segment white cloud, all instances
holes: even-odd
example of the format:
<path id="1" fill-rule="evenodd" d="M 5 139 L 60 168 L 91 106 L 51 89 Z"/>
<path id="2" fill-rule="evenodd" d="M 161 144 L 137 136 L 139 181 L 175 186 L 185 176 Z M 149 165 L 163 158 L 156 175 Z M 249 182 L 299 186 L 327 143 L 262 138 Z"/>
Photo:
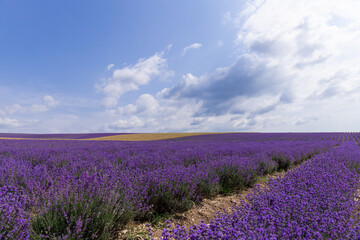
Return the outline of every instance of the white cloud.
<path id="1" fill-rule="evenodd" d="M 217 42 L 217 46 L 219 46 L 220 47 L 224 45 L 224 42 L 222 40 L 218 40 Z"/>
<path id="2" fill-rule="evenodd" d="M 111 70 L 115 65 L 113 64 L 109 64 L 107 67 L 107 71 Z"/>
<path id="3" fill-rule="evenodd" d="M 223 25 L 227 24 L 233 20 L 230 12 L 227 12 L 223 14 L 222 19 L 222 24 L 225 24 Z"/>
<path id="4" fill-rule="evenodd" d="M 59 102 L 51 96 L 47 95 L 43 96 L 42 101 L 36 97 L 32 96 L 30 97 L 26 94 L 21 96 L 17 96 L 12 99 L 8 99 L 8 102 L 21 102 L 21 104 L 15 103 L 7 106 L 3 106 L 3 109 L 0 109 L 0 131 L 5 132 L 43 132 L 48 130 L 43 122 L 44 121 L 48 121 L 51 117 L 50 113 L 45 113 L 59 104 Z"/>
<path id="5" fill-rule="evenodd" d="M 47 106 L 43 104 L 34 104 L 29 107 L 25 109 L 24 107 L 24 111 L 30 112 L 32 113 L 36 113 L 45 112 L 49 110 L 48 106 Z"/>
<path id="6" fill-rule="evenodd" d="M 41 104 L 34 104 L 26 106 L 27 105 L 23 106 L 19 104 L 13 104 L 5 108 L 5 112 L 10 115 L 12 115 L 16 113 L 26 114 L 27 113 L 37 113 L 49 111 L 50 109 L 56 107 L 58 104 L 59 106 L 59 101 L 55 100 L 52 96 L 48 95 L 45 95 L 43 98 L 43 103 Z"/>
<path id="7" fill-rule="evenodd" d="M 137 112 L 141 113 L 154 114 L 158 111 L 159 105 L 157 101 L 152 95 L 148 94 L 143 94 L 137 99 L 136 104 L 137 108 Z"/>
<path id="8" fill-rule="evenodd" d="M 129 66 L 119 69 L 115 69 L 113 72 L 112 77 L 105 79 L 103 79 L 100 83 L 96 84 L 96 89 L 106 95 L 102 103 L 108 108 L 116 106 L 119 98 L 125 93 L 131 91 L 138 90 L 141 85 L 145 85 L 155 77 L 162 76 L 168 76 L 169 72 L 167 69 L 167 60 L 163 57 L 163 53 L 157 53 L 152 56 L 146 59 L 139 59 L 135 65 Z"/>
<path id="9" fill-rule="evenodd" d="M 20 125 L 20 124 L 16 119 L 12 119 L 7 117 L 0 117 L 0 130 L 1 128 L 12 127 L 19 127 Z"/>
<path id="10" fill-rule="evenodd" d="M 55 106 L 59 105 L 59 101 L 55 100 L 52 96 L 48 95 L 44 96 L 43 100 L 46 106 L 51 107 L 57 107 Z"/>
<path id="11" fill-rule="evenodd" d="M 193 99 L 202 102 L 202 107 L 196 115 L 221 115 L 233 112 L 242 112 L 245 110 L 235 109 L 239 106 L 238 102 L 243 102 L 250 98 L 252 102 L 257 101 L 264 102 L 263 97 L 267 100 L 271 99 L 276 99 L 277 103 L 287 101 L 292 97 L 284 98 L 285 94 L 289 94 L 286 84 L 283 84 L 284 78 L 278 68 L 274 67 L 268 67 L 266 63 L 253 54 L 244 54 L 230 67 L 217 69 L 214 73 L 207 75 L 196 77 L 191 74 L 184 75 L 175 87 L 161 91 L 165 98 L 174 99 Z M 253 107 L 251 111 L 262 112 L 266 110 L 270 111 L 271 107 L 267 106 L 261 111 Z"/>
<path id="12" fill-rule="evenodd" d="M 112 129 L 129 129 L 127 128 L 136 129 L 144 126 L 144 122 L 136 116 L 132 116 L 127 120 L 118 120 L 112 123 L 111 126 Z"/>
<path id="13" fill-rule="evenodd" d="M 157 96 L 168 100 L 182 102 L 185 106 L 191 101 L 199 106 L 188 110 L 192 113 L 180 118 L 182 122 L 202 128 L 215 127 L 212 123 L 230 125 L 233 130 L 281 131 L 300 130 L 315 131 L 344 130 L 334 124 L 341 123 L 342 116 L 350 116 L 359 121 L 360 115 L 353 112 L 359 108 L 360 72 L 358 68 L 360 50 L 360 19 L 356 16 L 360 7 L 360 2 L 347 0 L 340 5 L 335 1 L 288 1 L 248 1 L 247 6 L 237 18 L 232 18 L 229 12 L 224 17 L 225 21 L 235 23 L 239 28 L 237 40 L 238 47 L 241 51 L 236 62 L 232 65 L 218 70 L 211 74 L 197 77 L 190 73 L 184 76 L 173 88 L 162 89 Z M 356 129 L 356 123 L 341 125 L 348 129 Z M 158 102 L 162 108 L 164 99 Z"/>
<path id="14" fill-rule="evenodd" d="M 7 114 L 8 113 L 10 115 L 15 114 L 13 113 L 19 112 L 23 109 L 22 108 L 19 104 L 15 104 L 8 106 L 5 108 Z"/>
<path id="15" fill-rule="evenodd" d="M 357 14 L 360 9 L 360 2 L 351 0 L 343 1 L 340 5 L 335 1 L 288 1 L 284 2 L 269 0 L 257 5 L 249 5 L 249 8 L 244 10 L 247 14 L 247 18 L 244 22 L 239 33 L 239 43 L 244 44 L 254 53 L 270 65 L 280 67 L 282 72 L 289 77 L 287 81 L 291 84 L 296 97 L 304 99 L 312 95 L 320 95 L 325 92 L 334 89 L 343 93 L 359 87 L 360 74 L 356 67 L 359 63 L 358 55 L 360 51 L 360 22 Z M 340 79 L 335 76 L 345 72 Z M 332 79 L 331 83 L 325 79 Z"/>
<path id="16" fill-rule="evenodd" d="M 273 119 L 282 119 L 284 127 L 298 129 L 319 130 L 328 128 L 334 130 L 335 125 L 330 124 L 336 122 L 341 122 L 341 115 L 346 116 L 360 105 L 356 100 L 360 86 L 360 72 L 357 67 L 360 63 L 358 56 L 360 52 L 360 20 L 357 15 L 360 8 L 360 2 L 352 0 L 346 0 L 341 2 L 320 0 L 316 1 L 299 1 L 291 0 L 287 1 L 263 0 L 261 1 L 249 1 L 246 7 L 235 21 L 239 28 L 237 43 L 240 48 L 246 47 L 250 53 L 256 55 L 261 61 L 266 63 L 265 68 L 274 67 L 284 76 L 281 81 L 284 87 L 273 93 L 273 98 L 278 94 L 283 94 L 283 98 L 290 97 L 289 101 L 280 104 L 282 109 L 273 108 L 269 113 L 261 115 L 265 117 L 278 116 Z M 350 127 L 350 125 L 340 124 L 338 130 Z M 353 114 L 353 118 L 360 120 L 360 115 Z M 342 115 L 333 114 L 335 108 Z M 347 109 L 339 106 L 352 106 Z"/>
<path id="17" fill-rule="evenodd" d="M 156 114 L 159 109 L 159 105 L 158 102 L 152 95 L 148 94 L 143 94 L 136 100 L 135 104 L 129 104 L 125 106 L 121 107 L 118 108 L 118 112 L 121 114 L 145 114 L 149 115 Z"/>
<path id="18" fill-rule="evenodd" d="M 158 132 L 181 131 L 190 131 L 196 126 L 191 126 L 193 119 L 192 115 L 199 109 L 200 104 L 193 101 L 188 101 L 164 99 L 160 93 L 155 96 L 148 94 L 143 94 L 136 100 L 134 104 L 129 104 L 119 108 L 117 112 L 108 116 L 114 120 L 104 128 L 108 131 L 118 131 L 120 130 L 130 132 Z"/>
<path id="19" fill-rule="evenodd" d="M 189 50 L 193 49 L 197 49 L 201 47 L 203 45 L 200 43 L 194 43 L 190 45 L 185 47 L 182 52 L 181 56 L 184 56 Z"/>

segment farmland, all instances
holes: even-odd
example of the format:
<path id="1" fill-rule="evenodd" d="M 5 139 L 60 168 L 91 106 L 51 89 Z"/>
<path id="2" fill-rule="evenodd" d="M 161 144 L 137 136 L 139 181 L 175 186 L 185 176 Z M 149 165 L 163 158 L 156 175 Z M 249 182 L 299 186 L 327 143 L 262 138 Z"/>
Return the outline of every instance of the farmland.
<path id="1" fill-rule="evenodd" d="M 360 150 L 358 145 L 359 135 L 355 133 L 218 133 L 220 134 L 182 135 L 171 138 L 153 141 L 149 135 L 143 138 L 138 135 L 136 141 L 114 141 L 119 135 L 95 135 L 37 136 L 0 134 L 0 147 L 0 239 L 112 239 L 130 221 L 149 221 L 162 216 L 186 211 L 205 199 L 253 188 L 246 201 L 240 200 L 231 213 L 221 213 L 209 224 L 197 224 L 189 230 L 180 226 L 164 230 L 163 239 L 304 239 L 355 239 L 359 236 L 357 192 L 359 188 Z M 282 178 L 271 180 L 266 188 L 254 186 L 259 177 L 288 169 L 296 165 L 296 169 L 290 171 Z M 60 141 L 54 139 L 68 139 Z"/>
<path id="2" fill-rule="evenodd" d="M 216 134 L 214 133 L 154 133 L 150 134 L 146 133 L 140 134 L 142 133 L 137 133 L 139 134 L 131 134 L 113 135 L 101 137 L 91 138 L 87 139 L 90 140 L 105 140 L 126 141 L 148 141 L 157 140 L 170 139 L 183 137 L 196 136 L 201 135 Z"/>

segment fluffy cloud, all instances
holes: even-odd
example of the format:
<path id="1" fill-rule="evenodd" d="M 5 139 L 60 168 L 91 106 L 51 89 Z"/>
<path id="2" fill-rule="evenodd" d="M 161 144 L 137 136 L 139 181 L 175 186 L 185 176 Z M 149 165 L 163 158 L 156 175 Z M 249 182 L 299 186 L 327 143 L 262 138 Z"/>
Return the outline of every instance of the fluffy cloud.
<path id="1" fill-rule="evenodd" d="M 12 119 L 5 117 L 1 117 L 0 115 L 0 128 L 15 127 L 16 127 L 20 126 L 20 124 L 16 119 Z"/>
<path id="2" fill-rule="evenodd" d="M 257 0 L 248 2 L 244 10 L 236 16 L 229 13 L 225 14 L 223 20 L 224 26 L 233 23 L 238 29 L 238 33 L 235 37 L 235 52 L 239 55 L 231 66 L 220 68 L 210 74 L 199 76 L 189 73 L 183 76 L 174 86 L 162 90 L 155 96 L 145 94 L 141 96 L 132 104 L 122 106 L 112 112 L 112 123 L 108 125 L 108 129 L 122 129 L 126 131 L 151 132 L 172 131 L 234 131 L 239 130 L 256 131 L 334 131 L 355 130 L 360 117 L 353 112 L 360 107 L 360 76 L 358 55 L 360 54 L 360 20 L 357 16 L 360 8 L 360 3 L 352 0 L 346 0 L 339 4 L 335 1 L 294 1 Z M 184 49 L 182 56 L 190 49 L 202 46 L 200 45 L 190 45 Z"/>
<path id="3" fill-rule="evenodd" d="M 15 104 L 8 106 L 5 108 L 5 112 L 10 115 L 12 115 L 16 113 L 36 113 L 45 112 L 59 105 L 59 101 L 55 100 L 52 96 L 48 95 L 45 95 L 43 98 L 43 103 L 39 104 L 34 104 L 26 106 L 22 106 L 19 104 Z"/>
<path id="4" fill-rule="evenodd" d="M 214 116 L 195 116 L 197 112 L 201 111 L 202 107 L 202 103 L 193 99 L 172 99 L 164 98 L 164 90 L 155 96 L 150 97 L 155 101 L 156 111 L 152 112 L 142 112 L 138 111 L 141 97 L 133 104 L 129 104 L 123 107 L 120 107 L 117 112 L 112 112 L 109 116 L 113 121 L 104 128 L 107 131 L 138 132 L 180 132 L 223 131 L 248 130 L 255 125 L 260 124 L 266 125 L 269 118 L 276 119 L 276 117 L 259 116 L 252 116 L 248 115 L 240 116 L 237 114 L 227 113 Z M 243 106 L 247 109 L 252 106 Z M 264 106 L 259 106 L 259 109 L 264 108 Z M 247 103 L 252 104 L 251 100 Z"/>
<path id="5" fill-rule="evenodd" d="M 45 97 L 44 95 L 43 101 L 46 106 L 51 107 L 57 107 L 55 106 L 59 105 L 59 101 L 55 100 L 52 96 L 48 95 L 46 95 Z"/>
<path id="6" fill-rule="evenodd" d="M 200 43 L 194 43 L 190 45 L 185 47 L 182 52 L 181 56 L 184 56 L 189 50 L 193 49 L 197 49 L 201 47 L 203 45 Z"/>
<path id="7" fill-rule="evenodd" d="M 115 65 L 113 64 L 109 64 L 107 67 L 107 71 L 111 70 Z"/>
<path id="8" fill-rule="evenodd" d="M 281 97 L 286 87 L 283 76 L 277 67 L 270 67 L 261 59 L 254 55 L 244 54 L 233 65 L 227 68 L 218 69 L 215 73 L 206 76 L 196 77 L 191 74 L 185 75 L 179 83 L 173 88 L 164 90 L 162 93 L 165 98 L 185 99 L 195 99 L 202 102 L 202 107 L 196 115 L 221 115 L 226 113 L 243 111 L 240 105 L 249 98 L 268 96 L 271 98 L 276 97 L 278 102 L 283 100 Z M 253 110 L 259 110 L 253 104 Z"/>
<path id="9" fill-rule="evenodd" d="M 124 107 L 119 107 L 118 110 L 120 114 L 145 114 L 149 115 L 158 113 L 159 107 L 158 101 L 151 95 L 149 94 L 143 94 L 136 100 L 135 104 L 129 104 Z"/>
<path id="10" fill-rule="evenodd" d="M 359 97 L 360 81 L 359 61 L 358 57 L 360 49 L 360 20 L 357 16 L 360 5 L 358 1 L 346 0 L 340 5 L 335 1 L 282 1 L 268 0 L 266 1 L 249 1 L 244 10 L 234 19 L 229 12 L 224 17 L 225 23 L 233 22 L 239 29 L 235 42 L 238 48 L 242 49 L 235 63 L 228 67 L 219 69 L 211 74 L 200 76 L 186 75 L 173 87 L 162 91 L 162 95 L 165 99 L 180 100 L 191 100 L 201 104 L 200 108 L 193 113 L 193 118 L 218 119 L 222 116 L 230 116 L 228 124 L 232 124 L 235 129 L 251 129 L 262 130 L 266 129 L 281 130 L 281 124 L 289 129 L 305 129 L 309 127 L 314 130 L 322 124 L 332 130 L 335 125 L 330 125 L 329 118 L 339 121 L 339 115 L 333 114 L 334 109 L 346 115 L 350 111 L 340 107 L 349 104 L 354 110 L 360 104 L 355 100 Z M 207 121 L 194 120 L 193 124 L 201 124 Z M 360 116 L 354 116 L 359 120 Z"/>
<path id="11" fill-rule="evenodd" d="M 112 123 L 110 126 L 113 129 L 136 129 L 144 126 L 144 122 L 136 116 L 132 116 L 127 120 L 123 120 L 121 119 Z"/>
<path id="12" fill-rule="evenodd" d="M 112 111 L 108 112 L 108 118 L 113 119 L 111 123 L 105 126 L 105 131 L 114 131 L 141 132 L 160 132 L 183 131 L 191 131 L 193 119 L 192 115 L 199 109 L 200 105 L 194 101 L 184 100 L 178 100 L 164 99 L 161 93 L 159 93 L 155 96 L 148 94 L 143 94 L 136 100 L 134 104 L 129 104 L 118 108 L 117 111 Z"/>
<path id="13" fill-rule="evenodd" d="M 222 24 L 225 24 L 223 25 L 227 24 L 232 21 L 232 17 L 230 12 L 225 12 L 227 13 L 223 14 L 222 20 Z"/>
<path id="14" fill-rule="evenodd" d="M 17 104 L 12 104 L 14 105 L 7 106 L 5 110 L 6 113 L 10 115 L 11 115 L 17 112 L 21 112 L 22 110 L 22 109 L 21 105 Z"/>
<path id="15" fill-rule="evenodd" d="M 43 104 L 34 104 L 29 107 L 25 108 L 23 108 L 23 112 L 27 112 L 36 113 L 45 112 L 49 110 L 48 106 Z"/>
<path id="16" fill-rule="evenodd" d="M 359 72 L 356 66 L 359 61 L 357 57 L 360 45 L 360 22 L 356 14 L 360 8 L 360 3 L 356 1 L 343 1 L 341 6 L 335 1 L 309 1 L 303 2 L 293 1 L 281 2 L 269 0 L 262 3 L 259 7 L 252 10 L 246 9 L 246 20 L 242 25 L 238 37 L 239 44 L 243 44 L 263 59 L 275 66 L 279 66 L 283 72 L 293 76 L 286 81 L 293 83 L 294 94 L 300 98 L 305 98 L 311 95 L 320 95 L 325 91 L 335 89 L 340 92 L 345 92 L 358 87 Z M 341 78 L 337 77 L 342 74 Z"/>
<path id="17" fill-rule="evenodd" d="M 135 65 L 131 65 L 120 69 L 113 70 L 112 77 L 103 80 L 96 85 L 97 90 L 106 95 L 102 103 L 108 108 L 116 106 L 119 98 L 125 93 L 131 91 L 138 90 L 140 86 L 146 84 L 155 77 L 160 76 L 165 76 L 170 73 L 167 70 L 167 60 L 163 57 L 163 53 L 155 53 L 154 55 L 146 59 L 139 59 Z"/>
<path id="18" fill-rule="evenodd" d="M 7 116 L 6 112 L 5 112 L 0 109 L 0 129 L 3 128 L 12 127 L 16 127 L 20 126 L 19 122 L 15 119 L 12 119 L 8 117 Z"/>
<path id="19" fill-rule="evenodd" d="M 51 96 L 49 95 L 45 95 L 42 100 L 42 103 L 36 103 L 28 105 L 21 104 L 15 104 L 9 105 L 3 108 L 3 110 L 0 109 L 0 130 L 4 132 L 34 132 L 39 127 L 44 127 L 44 125 L 36 126 L 39 122 L 39 114 L 46 112 L 55 107 L 60 103 Z M 50 118 L 48 115 L 46 119 Z"/>

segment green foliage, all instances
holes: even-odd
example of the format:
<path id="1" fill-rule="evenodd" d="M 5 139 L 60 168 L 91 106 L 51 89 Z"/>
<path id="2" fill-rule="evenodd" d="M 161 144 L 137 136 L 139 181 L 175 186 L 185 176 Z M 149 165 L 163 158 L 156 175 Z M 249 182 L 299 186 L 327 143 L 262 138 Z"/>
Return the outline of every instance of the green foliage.
<path id="1" fill-rule="evenodd" d="M 248 188 L 253 187 L 255 184 L 257 180 L 258 175 L 256 171 L 249 169 L 247 169 L 244 174 L 246 176 L 245 181 L 245 187 Z"/>
<path id="2" fill-rule="evenodd" d="M 263 175 L 271 174 L 275 172 L 277 170 L 277 166 L 274 164 L 273 164 L 269 161 L 260 161 L 257 163 L 259 166 L 259 171 L 263 173 Z"/>
<path id="3" fill-rule="evenodd" d="M 243 173 L 240 172 L 236 167 L 232 166 L 226 166 L 228 167 L 224 167 L 218 174 L 219 174 L 220 194 L 225 194 L 244 189 L 254 183 L 256 179 L 255 180 L 255 175 L 249 179 L 245 178 Z"/>
<path id="4" fill-rule="evenodd" d="M 179 185 L 171 188 L 175 189 L 175 191 L 161 186 L 157 188 L 149 188 L 149 192 L 148 194 L 150 197 L 147 203 L 152 206 L 151 210 L 144 215 L 137 216 L 137 220 L 146 220 L 155 221 L 159 218 L 164 218 L 162 217 L 167 215 L 179 212 L 183 212 L 193 207 L 194 203 L 192 198 L 189 192 L 189 187 L 184 185 Z"/>
<path id="5" fill-rule="evenodd" d="M 295 162 L 295 164 L 299 164 L 309 159 L 315 155 L 321 153 L 318 151 L 313 153 L 308 153 L 302 156 L 300 162 L 298 161 Z"/>
<path id="6" fill-rule="evenodd" d="M 150 199 L 150 203 L 153 205 L 152 210 L 155 214 L 156 215 L 162 215 L 168 213 L 172 213 L 181 212 L 185 211 L 189 209 L 193 206 L 193 202 L 188 198 L 184 197 L 185 198 L 180 198 L 175 195 L 177 194 L 174 194 L 169 191 L 165 191 L 158 194 Z"/>
<path id="7" fill-rule="evenodd" d="M 196 190 L 197 194 L 201 199 L 206 198 L 211 198 L 215 196 L 219 191 L 219 185 L 216 183 L 210 183 L 209 179 L 201 179 L 198 183 L 196 187 Z"/>
<path id="8" fill-rule="evenodd" d="M 193 165 L 196 167 L 197 165 L 198 164 L 202 162 L 202 158 L 201 160 L 200 158 L 196 156 L 193 156 L 187 159 L 185 159 L 183 163 L 185 167 L 187 167 Z"/>
<path id="9" fill-rule="evenodd" d="M 278 169 L 277 169 L 278 171 L 285 170 L 285 171 L 289 169 L 291 165 L 290 160 L 286 158 L 286 157 L 281 154 L 278 155 L 273 157 L 272 156 L 272 160 L 276 162 L 278 165 Z"/>
<path id="10" fill-rule="evenodd" d="M 355 160 L 351 160 L 353 161 L 349 161 L 347 164 L 347 167 L 352 170 L 353 170 L 357 173 L 360 173 L 360 162 Z"/>

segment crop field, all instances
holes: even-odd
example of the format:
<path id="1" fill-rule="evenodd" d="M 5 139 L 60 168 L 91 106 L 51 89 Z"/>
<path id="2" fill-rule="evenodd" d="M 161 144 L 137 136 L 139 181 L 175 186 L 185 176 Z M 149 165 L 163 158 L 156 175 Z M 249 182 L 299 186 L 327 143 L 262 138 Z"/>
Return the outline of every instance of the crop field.
<path id="1" fill-rule="evenodd" d="M 48 140 L 59 139 L 67 140 L 72 139 L 79 139 L 96 138 L 112 136 L 117 135 L 128 135 L 125 133 L 101 133 L 81 134 L 20 134 L 12 133 L 14 134 L 6 133 L 0 133 L 0 139 L 44 139 Z"/>
<path id="2" fill-rule="evenodd" d="M 211 134 L 209 135 L 218 134 L 222 134 L 220 133 L 139 133 L 135 134 L 131 134 L 113 135 L 100 137 L 90 138 L 86 139 L 89 140 L 106 140 L 127 141 L 147 141 L 160 140 L 178 138 L 194 136 L 202 135 L 206 135 Z"/>
<path id="3" fill-rule="evenodd" d="M 152 222 L 156 219 L 186 211 L 208 198 L 240 192 L 245 189 L 253 189 L 245 200 L 240 199 L 230 212 L 218 212 L 210 224 L 200 223 L 189 228 L 167 225 L 163 230 L 162 239 L 358 239 L 360 235 L 359 211 L 360 149 L 358 145 L 360 134 L 356 133 L 226 133 L 209 134 L 200 133 L 196 134 L 123 134 L 72 134 L 39 136 L 0 134 L 0 213 L 0 239 L 116 239 L 119 232 L 130 222 Z M 280 171 L 285 172 L 284 177 L 270 180 L 265 187 L 255 184 L 257 179 Z M 151 229 L 145 239 L 152 239 Z M 67 139 L 60 142 L 52 139 Z"/>
<path id="4" fill-rule="evenodd" d="M 86 140 L 109 141 L 107 140 L 114 141 L 148 141 L 168 139 L 188 137 L 192 136 L 205 135 L 222 134 L 220 133 L 138 133 L 134 134 L 124 133 L 121 134 L 117 133 L 104 133 L 82 134 L 0 134 L 0 139 L 14 139 L 21 140 L 28 139 L 51 140 Z"/>

